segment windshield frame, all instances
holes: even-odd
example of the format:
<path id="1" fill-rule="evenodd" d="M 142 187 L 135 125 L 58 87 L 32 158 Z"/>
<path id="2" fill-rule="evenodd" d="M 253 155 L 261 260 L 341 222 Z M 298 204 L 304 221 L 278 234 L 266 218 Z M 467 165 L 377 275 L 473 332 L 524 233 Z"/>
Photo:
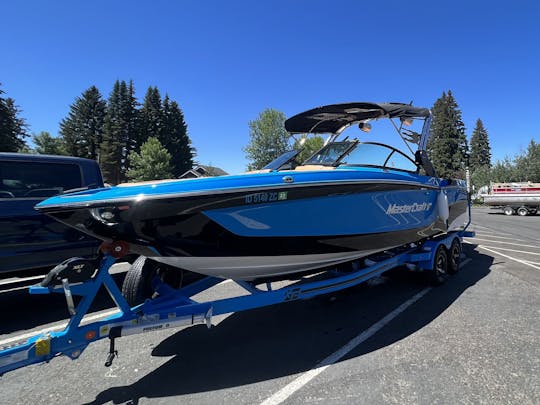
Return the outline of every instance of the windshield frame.
<path id="1" fill-rule="evenodd" d="M 372 167 L 381 168 L 389 170 L 393 170 L 402 171 L 410 173 L 419 173 L 420 167 L 417 162 L 398 149 L 389 145 L 377 142 L 363 142 L 357 141 L 354 148 L 348 150 L 347 154 L 342 155 L 336 162 L 337 166 L 365 167 Z M 366 164 L 344 163 L 340 163 L 346 156 L 360 145 L 363 144 L 374 145 L 383 147 L 387 149 L 391 150 L 386 158 L 382 166 L 378 165 Z M 397 168 L 386 166 L 388 162 L 394 153 L 397 153 L 402 156 L 409 160 L 416 167 L 415 171 L 404 169 Z"/>
<path id="2" fill-rule="evenodd" d="M 326 145 L 301 164 L 303 166 L 314 165 L 334 167 L 342 166 L 359 167 L 368 167 L 381 168 L 387 170 L 393 170 L 419 174 L 420 170 L 420 166 L 415 160 L 395 147 L 379 142 L 363 142 L 356 140 L 345 140 L 338 142 L 333 142 Z M 379 165 L 356 163 L 343 163 L 343 160 L 352 152 L 357 149 L 361 145 L 375 145 L 388 150 L 388 154 L 383 164 L 384 165 Z M 309 162 L 312 159 L 322 151 L 331 147 L 333 144 L 350 144 L 333 162 L 326 163 L 320 162 Z M 387 166 L 387 164 L 391 158 L 395 153 L 404 157 L 416 167 L 415 171 L 406 169 L 391 167 Z"/>
<path id="3" fill-rule="evenodd" d="M 281 170 L 287 165 L 291 164 L 291 166 L 295 166 L 294 163 L 296 161 L 296 157 L 301 153 L 302 149 L 294 150 L 289 150 L 283 153 L 270 162 L 261 169 L 262 170 L 278 171 Z M 298 162 L 295 164 L 298 165 Z"/>
<path id="4" fill-rule="evenodd" d="M 307 165 L 315 165 L 335 167 L 339 166 L 340 162 L 350 151 L 354 150 L 357 145 L 359 144 L 359 140 L 348 140 L 344 139 L 346 140 L 336 142 L 332 142 L 325 145 L 302 163 L 302 166 Z M 321 162 L 315 162 L 307 163 L 323 150 L 328 148 L 336 144 L 349 144 L 349 146 L 332 162 L 325 163 Z"/>

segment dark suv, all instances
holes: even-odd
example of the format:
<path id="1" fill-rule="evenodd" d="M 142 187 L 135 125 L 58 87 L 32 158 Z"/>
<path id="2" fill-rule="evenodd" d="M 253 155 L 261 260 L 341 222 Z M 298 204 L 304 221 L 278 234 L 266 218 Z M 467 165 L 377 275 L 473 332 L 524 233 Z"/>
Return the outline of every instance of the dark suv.
<path id="1" fill-rule="evenodd" d="M 62 156 L 4 153 L 0 153 L 0 273 L 4 272 L 56 265 L 66 259 L 74 256 L 91 257 L 96 255 L 99 241 L 62 224 L 34 210 L 34 206 L 39 202 L 54 195 L 61 194 L 69 190 L 103 187 L 103 181 L 98 164 L 92 160 Z"/>

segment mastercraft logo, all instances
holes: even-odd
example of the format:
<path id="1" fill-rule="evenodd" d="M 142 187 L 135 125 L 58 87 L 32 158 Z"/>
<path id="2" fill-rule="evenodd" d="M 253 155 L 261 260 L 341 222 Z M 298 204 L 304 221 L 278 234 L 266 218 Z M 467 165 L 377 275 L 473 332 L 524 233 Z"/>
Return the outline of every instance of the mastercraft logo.
<path id="1" fill-rule="evenodd" d="M 415 203 L 408 205 L 404 205 L 390 204 L 387 209 L 386 212 L 387 215 L 404 214 L 420 212 L 427 211 L 432 207 L 432 203 L 424 202 L 420 204 L 419 203 Z"/>

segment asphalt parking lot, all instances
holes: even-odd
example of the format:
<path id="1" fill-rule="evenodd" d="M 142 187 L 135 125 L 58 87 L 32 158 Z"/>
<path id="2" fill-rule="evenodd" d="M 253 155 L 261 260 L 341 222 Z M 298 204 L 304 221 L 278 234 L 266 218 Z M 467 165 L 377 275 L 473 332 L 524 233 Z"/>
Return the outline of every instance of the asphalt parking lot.
<path id="1" fill-rule="evenodd" d="M 13 404 L 42 403 L 46 404 L 167 403 L 206 404 L 287 404 L 308 403 L 341 404 L 492 403 L 540 404 L 540 217 L 508 217 L 486 209 L 473 209 L 473 228 L 477 238 L 465 239 L 464 249 L 467 256 L 460 272 L 438 288 L 427 287 L 422 274 L 398 271 L 373 281 L 327 296 L 213 318 L 212 329 L 202 326 L 124 337 L 117 341 L 119 356 L 110 369 L 103 366 L 108 350 L 108 342 L 104 339 L 90 346 L 76 362 L 62 356 L 46 364 L 31 366 L 11 372 L 0 378 L 0 403 Z M 67 317 L 64 296 L 28 296 L 20 283 L 12 282 L 0 287 L 0 345 L 26 334 L 62 323 Z M 236 292 L 234 283 L 224 283 L 205 293 L 207 300 Z M 94 310 L 107 311 L 108 301 L 102 298 Z M 114 276 L 121 282 L 124 266 Z"/>

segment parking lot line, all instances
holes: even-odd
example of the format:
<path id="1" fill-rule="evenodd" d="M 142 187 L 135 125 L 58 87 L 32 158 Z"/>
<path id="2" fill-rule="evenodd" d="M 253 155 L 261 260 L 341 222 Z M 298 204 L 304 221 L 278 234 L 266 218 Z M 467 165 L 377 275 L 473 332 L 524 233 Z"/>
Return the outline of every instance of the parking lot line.
<path id="1" fill-rule="evenodd" d="M 505 237 L 496 235 L 492 233 L 482 232 L 475 231 L 476 234 L 481 236 L 499 239 L 503 239 L 508 240 L 518 241 L 527 242 L 526 240 L 514 238 L 512 237 Z"/>
<path id="2" fill-rule="evenodd" d="M 0 341 L 0 346 L 4 346 L 14 342 L 24 341 L 24 340 L 34 336 L 48 332 L 55 331 L 63 330 L 68 324 L 68 322 L 63 322 L 59 324 L 51 325 L 50 327 L 35 331 L 5 339 Z M 98 313 L 97 314 L 84 317 L 82 324 L 88 321 L 91 321 L 106 317 L 118 312 L 118 309 L 110 310 Z"/>
<path id="3" fill-rule="evenodd" d="M 45 275 L 41 275 L 37 276 L 28 277 L 20 278 L 12 278 L 5 280 L 0 280 L 0 286 L 12 284 L 16 284 L 39 279 L 43 279 Z"/>
<path id="4" fill-rule="evenodd" d="M 530 247 L 540 249 L 540 245 L 528 245 L 517 243 L 506 242 L 502 241 L 498 241 L 489 239 L 485 239 L 476 237 L 472 238 L 468 238 L 466 239 L 477 240 L 488 241 L 488 242 L 504 244 L 513 245 L 524 247 Z"/>
<path id="5" fill-rule="evenodd" d="M 508 251 L 530 255 L 540 255 L 540 253 L 535 253 L 528 251 L 524 251 L 507 248 L 505 248 L 497 246 L 492 246 L 478 245 L 486 248 L 490 248 L 500 250 Z"/>
<path id="6" fill-rule="evenodd" d="M 335 363 L 363 342 L 368 339 L 380 330 L 400 314 L 430 291 L 431 287 L 424 289 L 395 309 L 369 328 L 358 335 L 338 350 L 323 360 L 314 368 L 304 373 L 291 382 L 261 403 L 261 405 L 275 405 L 280 404 L 322 372 L 331 365 Z"/>
<path id="7" fill-rule="evenodd" d="M 482 245 L 478 245 L 468 241 L 464 241 L 464 242 L 469 244 L 473 244 L 482 249 L 484 249 L 491 252 L 517 262 L 534 268 L 540 270 L 540 266 L 537 266 L 530 263 L 524 260 L 518 259 L 514 257 L 507 255 L 497 251 L 492 248 L 486 247 Z M 499 249 L 501 248 L 496 248 Z M 528 253 L 530 252 L 525 252 Z"/>

